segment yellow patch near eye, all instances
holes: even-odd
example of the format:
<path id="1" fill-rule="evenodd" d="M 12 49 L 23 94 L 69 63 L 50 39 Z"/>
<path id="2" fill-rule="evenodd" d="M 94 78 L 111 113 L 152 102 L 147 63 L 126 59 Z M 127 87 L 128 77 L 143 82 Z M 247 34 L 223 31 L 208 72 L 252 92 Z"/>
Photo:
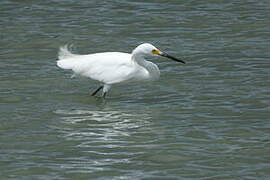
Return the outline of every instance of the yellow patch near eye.
<path id="1" fill-rule="evenodd" d="M 153 49 L 152 52 L 154 54 L 159 55 L 161 52 L 159 50 Z"/>

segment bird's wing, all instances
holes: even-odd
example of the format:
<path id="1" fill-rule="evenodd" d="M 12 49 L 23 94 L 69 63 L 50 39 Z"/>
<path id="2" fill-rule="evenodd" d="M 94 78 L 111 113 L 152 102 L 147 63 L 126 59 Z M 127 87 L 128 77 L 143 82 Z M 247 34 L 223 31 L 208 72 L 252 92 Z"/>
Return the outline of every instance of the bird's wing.
<path id="1" fill-rule="evenodd" d="M 75 74 L 78 74 L 82 76 L 88 77 L 92 79 L 100 81 L 107 84 L 111 84 L 118 83 L 132 79 L 137 70 L 134 67 L 134 62 L 131 61 L 131 55 L 126 53 L 112 52 L 108 52 L 110 53 L 101 53 L 86 55 L 77 56 L 76 58 L 72 58 L 72 67 L 71 69 L 73 70 Z"/>

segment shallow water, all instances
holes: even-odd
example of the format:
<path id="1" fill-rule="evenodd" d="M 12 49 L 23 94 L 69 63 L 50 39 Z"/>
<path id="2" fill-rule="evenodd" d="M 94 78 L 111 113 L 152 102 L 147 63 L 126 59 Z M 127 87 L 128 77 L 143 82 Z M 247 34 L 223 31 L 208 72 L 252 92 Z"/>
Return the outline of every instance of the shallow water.
<path id="1" fill-rule="evenodd" d="M 244 2 L 239 1 L 171 1 L 157 0 L 149 2 L 141 1 L 91 1 L 73 0 L 35 1 L 1 0 L 0 5 L 0 114 L 0 179 L 226 179 L 270 179 L 270 125 L 269 121 L 270 107 L 270 62 L 270 32 L 270 4 L 267 0 L 257 1 L 252 0 Z M 183 65 L 163 58 L 150 59 L 161 68 L 161 80 L 149 83 L 137 83 L 113 87 L 106 100 L 91 97 L 90 93 L 98 87 L 99 83 L 83 78 L 69 78 L 73 73 L 57 68 L 55 64 L 59 46 L 66 44 L 74 44 L 74 51 L 81 54 L 106 51 L 120 51 L 129 52 L 141 42 L 149 42 L 168 53 L 185 60 L 187 64 Z"/>

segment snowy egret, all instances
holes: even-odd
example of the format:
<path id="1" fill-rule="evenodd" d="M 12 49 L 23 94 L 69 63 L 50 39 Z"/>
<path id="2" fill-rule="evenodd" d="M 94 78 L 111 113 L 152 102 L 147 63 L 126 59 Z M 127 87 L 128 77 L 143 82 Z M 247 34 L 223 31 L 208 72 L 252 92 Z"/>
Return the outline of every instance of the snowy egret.
<path id="1" fill-rule="evenodd" d="M 57 62 L 57 66 L 63 69 L 71 69 L 74 73 L 74 75 L 78 75 L 90 78 L 101 82 L 103 84 L 91 94 L 94 96 L 102 89 L 103 89 L 102 95 L 105 99 L 106 94 L 109 90 L 113 84 L 117 84 L 127 82 L 139 81 L 148 80 L 157 80 L 161 74 L 157 65 L 149 61 L 145 60 L 146 57 L 159 55 L 173 60 L 178 62 L 185 63 L 183 60 L 178 59 L 163 52 L 158 49 L 149 43 L 145 43 L 140 45 L 133 50 L 131 54 L 127 53 L 117 52 L 109 52 L 97 53 L 85 55 L 74 54 L 68 50 L 67 46 L 60 47 L 59 54 L 59 59 Z"/>

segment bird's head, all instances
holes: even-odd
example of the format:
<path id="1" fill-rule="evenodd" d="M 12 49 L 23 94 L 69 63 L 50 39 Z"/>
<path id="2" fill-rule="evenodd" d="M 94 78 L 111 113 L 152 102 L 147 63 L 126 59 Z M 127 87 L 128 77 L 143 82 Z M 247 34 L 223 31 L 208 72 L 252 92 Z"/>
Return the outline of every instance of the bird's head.
<path id="1" fill-rule="evenodd" d="M 158 56 L 156 55 L 166 57 L 173 60 L 178 62 L 185 63 L 184 61 L 169 55 L 168 54 L 161 51 L 151 44 L 147 43 L 143 43 L 145 44 L 142 44 L 137 47 L 133 50 L 132 54 L 134 54 L 146 57 L 149 56 Z"/>

